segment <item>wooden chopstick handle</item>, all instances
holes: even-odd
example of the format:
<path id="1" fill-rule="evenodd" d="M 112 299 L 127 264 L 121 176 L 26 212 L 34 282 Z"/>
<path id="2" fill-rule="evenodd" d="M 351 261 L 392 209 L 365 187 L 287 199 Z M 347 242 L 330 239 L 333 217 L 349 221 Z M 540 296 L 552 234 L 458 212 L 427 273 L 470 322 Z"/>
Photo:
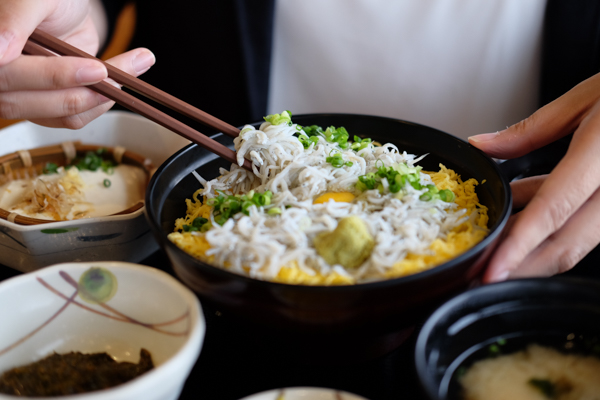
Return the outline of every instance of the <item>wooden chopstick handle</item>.
<path id="1" fill-rule="evenodd" d="M 75 56 L 93 59 L 101 62 L 106 66 L 110 78 L 130 89 L 149 98 L 190 118 L 215 129 L 231 137 L 237 137 L 240 131 L 239 129 L 193 106 L 109 64 L 101 60 L 42 31 L 36 29 L 29 38 L 31 40 L 46 48 L 51 49 L 61 55 L 65 56 Z"/>
<path id="2" fill-rule="evenodd" d="M 171 130 L 227 160 L 233 163 L 237 164 L 236 153 L 227 147 L 213 140 L 181 122 L 127 93 L 106 82 L 103 81 L 88 87 L 114 101 L 126 108 L 147 118 L 166 128 Z M 55 56 L 55 54 L 38 44 L 28 40 L 23 51 L 32 55 Z M 244 160 L 243 167 L 252 172 L 252 165 L 250 161 Z"/>

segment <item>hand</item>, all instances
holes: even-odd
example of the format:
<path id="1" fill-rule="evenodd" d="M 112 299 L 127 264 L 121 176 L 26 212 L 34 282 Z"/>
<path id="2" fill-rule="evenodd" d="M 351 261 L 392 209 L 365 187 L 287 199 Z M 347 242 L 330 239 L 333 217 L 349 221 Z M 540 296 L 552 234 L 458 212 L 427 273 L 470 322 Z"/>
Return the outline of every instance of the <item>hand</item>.
<path id="1" fill-rule="evenodd" d="M 493 282 L 512 278 L 536 276 L 549 276 L 569 270 L 600 242 L 600 73 L 581 83 L 558 99 L 540 109 L 528 118 L 501 132 L 478 135 L 469 138 L 469 142 L 493 157 L 507 159 L 521 156 L 574 132 L 572 140 L 566 155 L 549 175 L 527 178 L 511 183 L 515 208 L 525 207 L 522 211 L 511 217 L 503 239 L 493 256 L 484 277 L 484 282 Z"/>
<path id="2" fill-rule="evenodd" d="M 46 57 L 22 55 L 21 51 L 29 35 L 37 28 L 54 35 L 91 54 L 98 52 L 101 27 L 96 23 L 103 18 L 97 18 L 102 9 L 96 0 L 36 0 L 1 0 L 0 5 L 0 118 L 13 119 L 29 119 L 41 125 L 53 127 L 65 127 L 75 129 L 82 127 L 112 107 L 114 102 L 84 87 L 107 79 L 107 70 L 101 62 L 75 57 Z M 132 75 L 137 76 L 149 69 L 155 62 L 153 54 L 148 49 L 136 49 L 107 60 L 113 65 Z"/>

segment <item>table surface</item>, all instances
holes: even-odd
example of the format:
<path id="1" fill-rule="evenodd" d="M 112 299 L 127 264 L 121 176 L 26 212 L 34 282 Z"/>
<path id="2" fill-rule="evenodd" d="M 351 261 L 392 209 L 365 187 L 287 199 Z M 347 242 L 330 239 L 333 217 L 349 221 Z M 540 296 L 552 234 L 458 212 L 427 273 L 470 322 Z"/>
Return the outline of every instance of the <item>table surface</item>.
<path id="1" fill-rule="evenodd" d="M 255 336 L 244 326 L 230 319 L 220 311 L 203 305 L 207 324 L 207 332 L 201 353 L 183 389 L 180 400 L 202 399 L 236 400 L 252 394 L 276 388 L 306 386 L 335 388 L 357 394 L 371 400 L 406 399 L 414 400 L 427 399 L 420 387 L 414 365 L 414 347 L 419 325 L 402 345 L 377 358 L 357 362 L 329 363 L 308 363 L 290 359 L 280 341 L 277 347 L 270 340 Z M 567 274 L 596 278 L 600 277 L 598 249 Z M 139 263 L 161 269 L 172 274 L 172 270 L 165 254 L 159 251 Z M 16 270 L 0 265 L 0 281 L 21 274 Z"/>

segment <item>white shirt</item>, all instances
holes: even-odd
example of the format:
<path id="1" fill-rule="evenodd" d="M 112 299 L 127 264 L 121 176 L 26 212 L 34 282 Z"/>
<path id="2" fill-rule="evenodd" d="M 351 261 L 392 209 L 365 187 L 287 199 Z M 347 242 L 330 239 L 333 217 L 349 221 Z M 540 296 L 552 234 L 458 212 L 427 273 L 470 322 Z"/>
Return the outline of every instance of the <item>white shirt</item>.
<path id="1" fill-rule="evenodd" d="M 542 27 L 545 0 L 277 0 L 269 100 L 269 114 L 289 110 L 296 114 L 319 112 L 336 112 L 370 114 L 399 118 L 431 126 L 464 138 L 474 134 L 501 130 L 528 116 L 536 109 L 537 101 Z"/>

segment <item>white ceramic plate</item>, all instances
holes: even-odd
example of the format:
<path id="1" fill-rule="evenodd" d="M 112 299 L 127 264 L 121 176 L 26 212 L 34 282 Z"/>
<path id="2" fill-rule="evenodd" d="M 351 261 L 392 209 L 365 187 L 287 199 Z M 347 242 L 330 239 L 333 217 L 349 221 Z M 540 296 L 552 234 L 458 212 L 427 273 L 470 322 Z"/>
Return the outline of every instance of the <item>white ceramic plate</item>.
<path id="1" fill-rule="evenodd" d="M 363 397 L 346 392 L 333 389 L 309 387 L 295 387 L 289 388 L 276 389 L 252 395 L 240 400 L 368 400 Z"/>
<path id="2" fill-rule="evenodd" d="M 84 143 L 112 146 L 119 145 L 131 150 L 150 159 L 157 167 L 178 150 L 190 142 L 189 141 L 151 121 L 136 114 L 123 111 L 110 111 L 78 130 L 47 128 L 25 121 L 10 126 L 0 131 L 0 155 L 11 153 L 21 150 L 70 141 L 80 140 Z"/>
<path id="3" fill-rule="evenodd" d="M 122 262 L 61 263 L 60 264 L 5 280 L 0 286 L 0 374 L 12 368 L 34 362 L 54 352 L 61 353 L 76 351 L 87 353 L 105 352 L 118 361 L 138 362 L 141 347 L 147 349 L 151 354 L 155 367 L 134 380 L 106 390 L 66 396 L 72 400 L 176 400 L 200 352 L 206 327 L 200 304 L 195 294 L 169 274 L 154 268 Z M 16 398 L 0 394 L 0 400 Z"/>
<path id="4" fill-rule="evenodd" d="M 101 217 L 28 226 L 20 225 L 0 219 L 0 263 L 24 272 L 35 270 L 51 264 L 72 261 L 97 261 L 106 260 L 139 262 L 158 249 L 144 216 L 144 208 L 127 215 Z M 0 130 L 0 155 L 62 142 L 79 140 L 83 143 L 110 146 L 122 146 L 148 158 L 157 167 L 178 150 L 190 142 L 166 129 L 138 115 L 120 111 L 111 111 L 79 130 L 45 128 L 29 122 L 22 122 Z"/>

